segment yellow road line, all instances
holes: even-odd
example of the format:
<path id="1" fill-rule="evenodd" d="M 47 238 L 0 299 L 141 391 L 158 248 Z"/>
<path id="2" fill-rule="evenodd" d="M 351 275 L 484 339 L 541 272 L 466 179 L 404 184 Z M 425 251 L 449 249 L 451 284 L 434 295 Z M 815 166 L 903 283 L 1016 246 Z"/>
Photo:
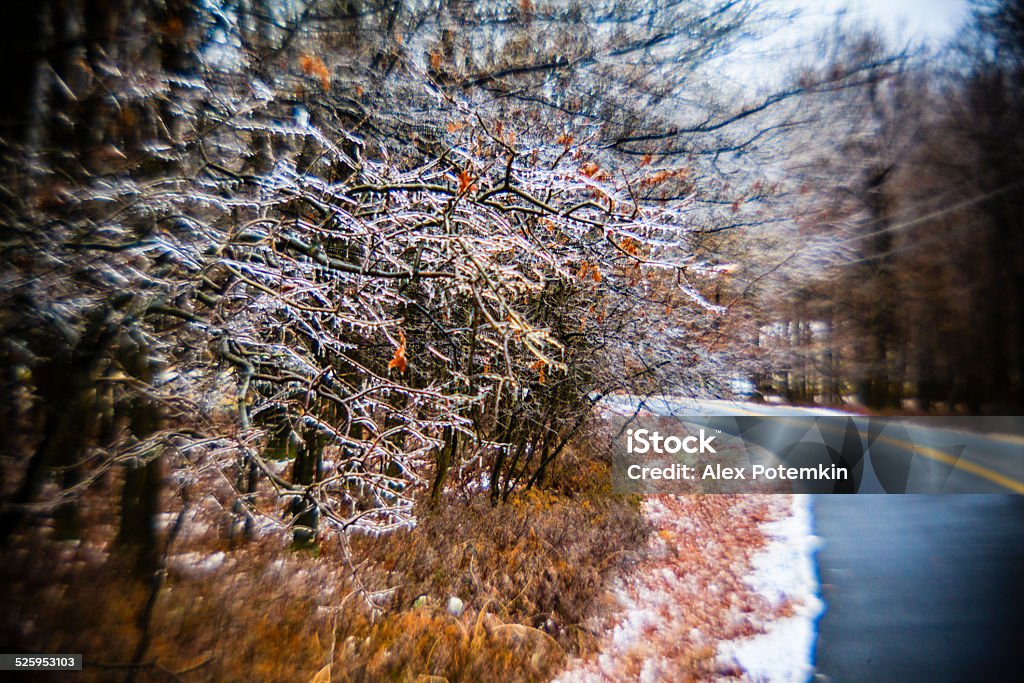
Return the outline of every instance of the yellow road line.
<path id="1" fill-rule="evenodd" d="M 1024 494 L 1024 483 L 983 466 L 965 459 L 951 456 L 937 449 L 927 446 L 923 446 L 892 437 L 881 435 L 877 438 L 889 444 L 901 447 L 910 451 L 946 464 L 984 479 L 1015 492 L 1019 494 Z M 784 420 L 795 416 L 773 416 L 734 407 L 729 407 L 725 409 L 760 417 L 773 417 Z M 869 433 L 857 429 L 861 436 L 867 438 Z"/>
<path id="2" fill-rule="evenodd" d="M 934 448 L 915 444 L 891 437 L 880 436 L 876 439 L 894 445 L 902 447 L 934 460 L 947 464 L 990 481 L 1020 494 L 1024 494 L 1024 484 L 1014 479 L 983 466 L 962 458 L 956 458 Z"/>

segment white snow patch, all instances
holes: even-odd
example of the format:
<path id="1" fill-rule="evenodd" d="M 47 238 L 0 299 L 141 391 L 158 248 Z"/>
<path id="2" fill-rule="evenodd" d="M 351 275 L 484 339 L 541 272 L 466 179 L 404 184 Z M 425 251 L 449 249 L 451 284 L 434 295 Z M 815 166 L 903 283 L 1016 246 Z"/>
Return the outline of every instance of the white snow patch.
<path id="1" fill-rule="evenodd" d="M 825 607 L 819 596 L 814 554 L 820 541 L 813 533 L 810 494 L 792 495 L 792 514 L 784 519 L 766 524 L 762 528 L 769 541 L 768 547 L 752 559 L 754 571 L 747 579 L 747 583 L 776 607 L 788 598 L 793 609 L 794 615 L 767 624 L 765 633 L 751 638 L 722 642 L 719 647 L 719 661 L 740 664 L 746 672 L 747 680 L 765 683 L 803 683 L 812 677 L 817 618 Z"/>
<path id="2" fill-rule="evenodd" d="M 552 683 L 605 683 L 622 679 L 621 662 L 639 653 L 644 657 L 637 679 L 638 683 L 658 683 L 667 679 L 673 668 L 657 651 L 658 644 L 652 635 L 665 628 L 673 613 L 679 609 L 677 597 L 670 588 L 679 581 L 679 577 L 668 569 L 650 574 L 626 576 L 616 581 L 613 592 L 625 616 L 611 631 L 611 643 L 596 657 L 597 669 L 584 666 L 572 667 L 562 672 Z M 659 517 L 673 516 L 672 511 L 657 497 L 650 497 L 643 501 L 644 515 L 655 523 Z M 658 544 L 664 549 L 666 541 L 658 540 Z"/>

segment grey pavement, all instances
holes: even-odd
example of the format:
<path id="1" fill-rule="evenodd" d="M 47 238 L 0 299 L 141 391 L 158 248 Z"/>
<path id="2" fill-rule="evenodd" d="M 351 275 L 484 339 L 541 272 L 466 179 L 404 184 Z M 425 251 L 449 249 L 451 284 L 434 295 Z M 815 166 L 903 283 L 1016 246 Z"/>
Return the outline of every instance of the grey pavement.
<path id="1" fill-rule="evenodd" d="M 900 495 L 816 496 L 814 506 L 817 532 L 824 542 L 818 556 L 819 573 L 827 609 L 819 624 L 816 659 L 820 679 L 835 681 L 927 681 L 933 683 L 969 681 L 1016 681 L 1024 679 L 1024 496 L 980 495 Z"/>

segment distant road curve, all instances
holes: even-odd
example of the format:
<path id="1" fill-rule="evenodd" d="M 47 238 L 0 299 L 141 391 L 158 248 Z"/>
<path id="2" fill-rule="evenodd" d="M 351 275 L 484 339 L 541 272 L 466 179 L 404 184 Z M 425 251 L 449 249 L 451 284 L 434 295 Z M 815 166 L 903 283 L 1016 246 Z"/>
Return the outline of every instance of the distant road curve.
<path id="1" fill-rule="evenodd" d="M 929 460 L 936 464 L 935 477 L 941 477 L 942 490 L 951 493 L 1009 493 L 1024 494 L 1024 438 L 1016 435 L 990 434 L 908 425 L 906 440 L 885 435 L 877 437 L 888 447 Z M 774 417 L 851 416 L 866 440 L 868 418 L 836 410 L 718 400 L 677 399 L 656 397 L 643 399 L 643 408 L 659 415 L 681 417 L 718 416 Z M 605 401 L 620 408 L 637 409 L 640 399 L 612 396 Z M 884 489 L 876 480 L 869 478 L 862 484 L 861 493 L 883 493 Z M 940 445 L 952 442 L 964 446 L 962 453 L 954 455 Z"/>

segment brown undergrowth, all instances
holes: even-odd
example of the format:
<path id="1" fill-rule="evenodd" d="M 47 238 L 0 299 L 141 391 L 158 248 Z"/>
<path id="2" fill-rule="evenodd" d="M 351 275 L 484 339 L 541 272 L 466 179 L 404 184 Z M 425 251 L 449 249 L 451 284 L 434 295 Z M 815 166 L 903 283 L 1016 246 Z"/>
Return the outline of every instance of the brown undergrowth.
<path id="1" fill-rule="evenodd" d="M 326 537 L 314 553 L 288 550 L 285 534 L 272 534 L 235 548 L 223 540 L 224 506 L 211 500 L 193 502 L 183 516 L 182 531 L 171 544 L 159 585 L 133 576 L 114 547 L 117 481 L 110 481 L 91 492 L 81 507 L 91 515 L 89 536 L 72 543 L 57 541 L 46 523 L 18 536 L 0 562 L 0 577 L 6 594 L 0 639 L 10 652 L 83 652 L 88 666 L 76 681 L 310 681 L 354 681 L 529 681 L 550 679 L 568 657 L 586 653 L 595 646 L 597 619 L 606 608 L 608 578 L 632 560 L 647 536 L 638 500 L 610 495 L 608 464 L 582 445 L 572 450 L 550 475 L 556 485 L 519 494 L 507 504 L 492 508 L 479 496 L 452 496 L 435 510 L 422 509 L 415 528 L 378 537 Z M 463 602 L 463 611 L 448 609 L 452 596 Z M 171 511 L 166 527 L 170 528 L 179 511 Z"/>
<path id="2" fill-rule="evenodd" d="M 611 683 L 621 681 L 660 680 L 693 683 L 744 677 L 744 673 L 737 663 L 719 660 L 716 653 L 721 642 L 753 636 L 763 632 L 763 624 L 790 615 L 792 607 L 786 602 L 774 607 L 745 581 L 752 568 L 752 557 L 766 545 L 762 524 L 788 516 L 789 498 L 784 496 L 752 495 L 710 495 L 676 496 L 664 495 L 645 498 L 644 510 L 653 527 L 643 561 L 613 584 L 618 610 L 612 612 L 596 655 L 587 653 L 568 662 L 557 683 Z"/>

